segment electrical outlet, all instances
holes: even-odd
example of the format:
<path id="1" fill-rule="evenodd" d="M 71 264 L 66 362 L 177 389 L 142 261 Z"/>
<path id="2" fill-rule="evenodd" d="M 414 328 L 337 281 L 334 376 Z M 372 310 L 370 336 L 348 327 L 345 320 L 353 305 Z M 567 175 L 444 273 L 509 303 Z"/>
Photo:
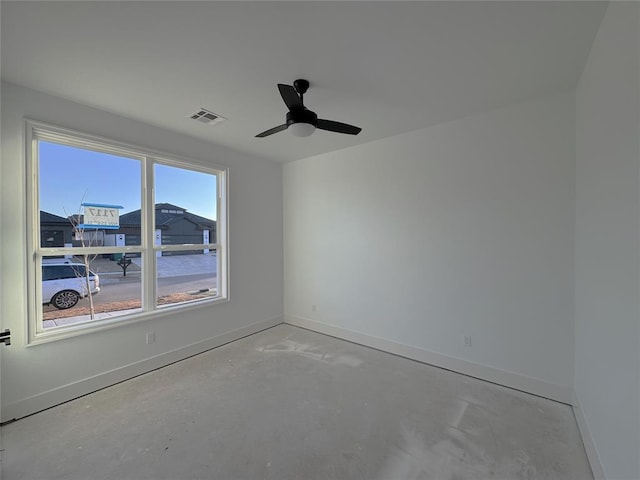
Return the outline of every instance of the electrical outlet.
<path id="1" fill-rule="evenodd" d="M 315 312 L 317 308 L 315 304 L 314 304 L 312 305 L 311 306 L 311 311 L 314 312 Z"/>
<path id="2" fill-rule="evenodd" d="M 155 332 L 147 332 L 146 335 L 146 344 L 151 344 L 155 343 L 156 338 L 155 337 Z"/>
<path id="3" fill-rule="evenodd" d="M 467 347 L 471 347 L 472 345 L 472 341 L 471 336 L 465 336 L 464 339 L 464 346 Z"/>

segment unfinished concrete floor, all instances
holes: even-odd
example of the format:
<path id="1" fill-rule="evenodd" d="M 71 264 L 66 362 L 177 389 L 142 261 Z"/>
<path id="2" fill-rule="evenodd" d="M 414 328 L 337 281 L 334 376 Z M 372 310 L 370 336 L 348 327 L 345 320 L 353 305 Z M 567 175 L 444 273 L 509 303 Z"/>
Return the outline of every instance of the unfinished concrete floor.
<path id="1" fill-rule="evenodd" d="M 399 480 L 412 479 L 593 479 L 571 409 L 564 405 L 295 327 L 282 325 L 10 424 L 3 428 L 3 480 L 70 479 L 94 480 L 155 479 L 286 480 L 329 479 Z"/>

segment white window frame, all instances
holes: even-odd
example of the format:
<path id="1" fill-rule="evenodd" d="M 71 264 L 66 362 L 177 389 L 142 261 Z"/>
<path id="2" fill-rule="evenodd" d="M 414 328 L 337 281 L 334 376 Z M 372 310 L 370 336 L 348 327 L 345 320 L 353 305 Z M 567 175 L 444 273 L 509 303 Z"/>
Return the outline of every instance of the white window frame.
<path id="1" fill-rule="evenodd" d="M 27 238 L 29 257 L 27 264 L 28 294 L 28 317 L 26 324 L 28 346 L 90 333 L 198 308 L 206 308 L 212 305 L 229 301 L 228 195 L 228 168 L 202 162 L 120 142 L 109 139 L 32 120 L 25 119 L 25 153 L 27 169 Z M 40 242 L 39 165 L 38 144 L 40 140 L 139 160 L 141 171 L 141 246 L 77 247 L 41 247 Z M 42 315 L 42 274 L 40 266 L 42 257 L 53 255 L 119 253 L 140 252 L 142 256 L 142 271 L 141 290 L 142 310 L 138 312 L 64 326 L 53 327 L 44 329 Z M 216 223 L 216 243 L 200 244 L 155 245 L 155 204 L 154 173 L 156 164 L 216 175 L 217 212 Z M 217 297 L 159 306 L 157 304 L 156 252 L 202 249 L 216 250 L 217 260 Z"/>

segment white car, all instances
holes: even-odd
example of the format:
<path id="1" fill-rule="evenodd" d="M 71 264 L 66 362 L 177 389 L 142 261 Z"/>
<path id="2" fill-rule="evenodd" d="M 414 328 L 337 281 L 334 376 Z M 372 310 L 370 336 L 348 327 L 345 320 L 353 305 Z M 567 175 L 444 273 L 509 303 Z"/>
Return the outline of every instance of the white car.
<path id="1" fill-rule="evenodd" d="M 61 260 L 56 263 L 43 263 L 42 268 L 42 300 L 43 304 L 50 304 L 59 309 L 67 309 L 76 305 L 80 298 L 85 298 L 88 294 L 86 272 L 85 265 L 80 263 L 72 263 L 68 261 Z M 96 294 L 100 292 L 99 281 L 99 276 L 93 272 L 89 270 L 89 287 L 92 294 Z"/>

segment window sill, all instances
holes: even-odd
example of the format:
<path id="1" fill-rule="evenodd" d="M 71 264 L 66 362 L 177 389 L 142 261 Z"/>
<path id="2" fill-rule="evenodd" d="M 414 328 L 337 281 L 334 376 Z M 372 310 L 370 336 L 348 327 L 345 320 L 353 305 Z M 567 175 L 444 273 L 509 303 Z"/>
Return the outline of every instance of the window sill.
<path id="1" fill-rule="evenodd" d="M 52 327 L 51 329 L 31 335 L 25 347 L 31 347 L 94 333 L 111 329 L 135 324 L 164 317 L 181 313 L 204 309 L 215 305 L 229 302 L 228 298 L 219 297 L 214 299 L 195 300 L 186 304 L 168 306 L 164 306 L 151 311 L 143 311 L 139 309 L 134 313 L 119 316 L 80 324 L 76 323 L 68 326 Z"/>

